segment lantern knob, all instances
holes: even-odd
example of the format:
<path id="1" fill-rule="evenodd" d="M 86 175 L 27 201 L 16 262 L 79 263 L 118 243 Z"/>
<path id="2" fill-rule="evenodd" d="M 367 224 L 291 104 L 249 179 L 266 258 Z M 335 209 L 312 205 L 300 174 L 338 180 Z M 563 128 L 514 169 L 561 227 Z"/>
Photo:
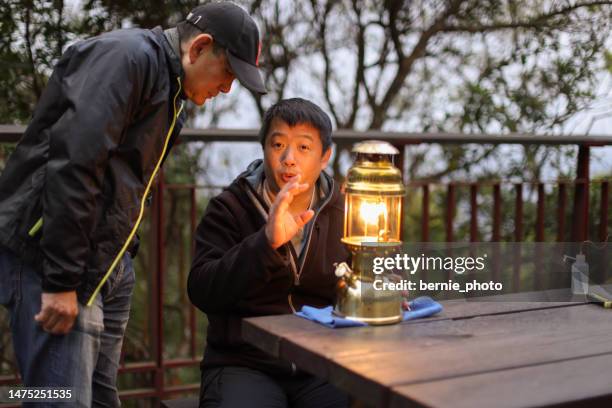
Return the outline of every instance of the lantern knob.
<path id="1" fill-rule="evenodd" d="M 341 278 L 343 277 L 351 274 L 351 269 L 346 262 L 342 262 L 338 264 L 337 264 L 335 269 L 335 273 L 336 277 Z"/>

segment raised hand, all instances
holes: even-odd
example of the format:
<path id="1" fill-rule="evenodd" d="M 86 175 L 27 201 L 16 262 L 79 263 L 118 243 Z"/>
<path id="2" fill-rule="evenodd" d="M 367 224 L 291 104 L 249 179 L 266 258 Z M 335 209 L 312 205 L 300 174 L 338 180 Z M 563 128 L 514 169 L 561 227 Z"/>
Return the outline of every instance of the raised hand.
<path id="1" fill-rule="evenodd" d="M 314 215 L 314 210 L 309 210 L 305 211 L 295 216 L 290 213 L 289 208 L 294 196 L 307 190 L 309 184 L 299 184 L 300 176 L 298 175 L 280 190 L 272 204 L 269 214 L 268 221 L 265 227 L 266 236 L 272 248 L 276 249 L 292 239 L 305 224 L 311 220 Z"/>

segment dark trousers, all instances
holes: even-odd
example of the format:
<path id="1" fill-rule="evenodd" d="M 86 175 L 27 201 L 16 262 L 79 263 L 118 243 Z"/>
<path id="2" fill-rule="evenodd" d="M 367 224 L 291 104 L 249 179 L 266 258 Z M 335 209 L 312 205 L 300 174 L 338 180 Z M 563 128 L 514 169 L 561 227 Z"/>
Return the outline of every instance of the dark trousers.
<path id="1" fill-rule="evenodd" d="M 295 376 L 279 377 L 271 377 L 259 371 L 244 367 L 231 367 L 213 368 L 202 371 L 202 379 L 200 395 L 200 408 L 211 408 L 215 407 L 230 408 L 258 407 L 273 408 L 284 408 L 288 407 L 299 408 L 315 408 L 348 407 L 349 401 L 348 395 L 326 382 L 306 373 L 299 373 Z"/>

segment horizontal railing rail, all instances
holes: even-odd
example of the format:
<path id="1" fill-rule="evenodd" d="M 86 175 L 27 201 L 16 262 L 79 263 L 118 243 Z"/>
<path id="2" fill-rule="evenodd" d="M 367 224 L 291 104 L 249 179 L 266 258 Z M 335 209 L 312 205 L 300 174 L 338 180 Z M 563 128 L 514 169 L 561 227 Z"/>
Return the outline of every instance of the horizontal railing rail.
<path id="1" fill-rule="evenodd" d="M 376 130 L 360 131 L 340 129 L 333 132 L 333 138 L 336 143 L 352 143 L 369 139 L 375 139 L 387 141 L 393 144 L 403 145 L 426 144 L 466 144 L 471 143 L 492 145 L 503 144 L 538 145 L 562 145 L 601 146 L 612 145 L 612 135 L 565 135 L 543 134 L 514 133 L 504 134 L 483 134 L 445 133 L 391 132 Z M 258 142 L 258 129 L 200 129 L 186 128 L 181 131 L 180 139 L 183 143 L 197 141 L 204 142 Z M 15 143 L 20 139 L 27 127 L 20 125 L 0 125 L 0 143 Z"/>

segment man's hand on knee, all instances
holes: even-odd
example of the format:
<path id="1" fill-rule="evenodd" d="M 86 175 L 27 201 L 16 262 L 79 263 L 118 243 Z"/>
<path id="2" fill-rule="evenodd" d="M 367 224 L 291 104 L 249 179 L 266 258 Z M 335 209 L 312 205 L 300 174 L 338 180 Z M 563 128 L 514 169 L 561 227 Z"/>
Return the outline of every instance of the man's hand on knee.
<path id="1" fill-rule="evenodd" d="M 73 326 L 76 318 L 79 312 L 77 300 L 76 291 L 69 292 L 49 293 L 42 293 L 41 300 L 41 311 L 35 316 L 35 320 L 42 326 L 44 330 L 52 334 L 65 334 L 69 332 Z"/>

